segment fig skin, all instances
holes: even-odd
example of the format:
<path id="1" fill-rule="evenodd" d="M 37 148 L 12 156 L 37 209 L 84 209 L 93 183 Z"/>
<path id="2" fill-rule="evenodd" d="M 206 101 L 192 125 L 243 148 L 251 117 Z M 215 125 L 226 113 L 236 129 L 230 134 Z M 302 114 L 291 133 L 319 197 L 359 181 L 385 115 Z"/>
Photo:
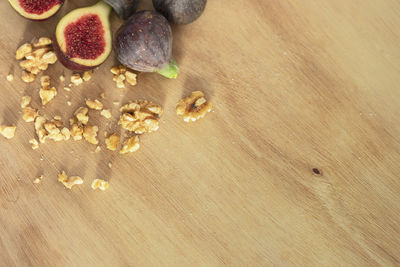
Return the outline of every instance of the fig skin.
<path id="1" fill-rule="evenodd" d="M 114 47 L 119 61 L 124 65 L 134 70 L 145 72 L 156 72 L 168 78 L 176 78 L 178 74 L 178 68 L 175 61 L 171 58 L 172 50 L 172 30 L 167 20 L 160 14 L 154 11 L 145 10 L 136 13 L 129 18 L 120 28 L 115 35 Z"/>
<path id="2" fill-rule="evenodd" d="M 154 8 L 160 13 L 166 17 L 171 23 L 178 24 L 188 24 L 193 22 L 199 18 L 203 12 L 206 6 L 207 0 L 152 0 Z"/>
<path id="3" fill-rule="evenodd" d="M 17 0 L 9 0 L 10 5 L 11 5 L 16 12 L 21 16 L 27 19 L 34 21 L 44 21 L 49 19 L 58 13 L 61 9 L 65 1 L 66 0 L 60 0 L 61 3 L 55 6 L 56 8 L 57 6 L 57 9 L 54 13 L 54 7 L 40 15 L 36 14 L 32 14 L 27 12 L 19 5 L 19 1 Z"/>
<path id="4" fill-rule="evenodd" d="M 125 20 L 131 16 L 132 14 L 136 12 L 137 8 L 141 1 L 142 0 L 103 0 L 112 7 L 116 13 L 120 18 Z"/>

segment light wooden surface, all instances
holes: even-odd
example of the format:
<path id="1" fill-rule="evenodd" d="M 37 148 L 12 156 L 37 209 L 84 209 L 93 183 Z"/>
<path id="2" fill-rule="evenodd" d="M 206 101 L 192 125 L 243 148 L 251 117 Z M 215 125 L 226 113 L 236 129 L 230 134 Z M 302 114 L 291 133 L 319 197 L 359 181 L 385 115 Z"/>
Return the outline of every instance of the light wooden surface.
<path id="1" fill-rule="evenodd" d="M 100 125 L 102 153 L 94 154 L 95 146 L 84 142 L 45 143 L 38 151 L 31 150 L 28 140 L 34 136 L 33 125 L 22 122 L 19 105 L 20 96 L 32 95 L 35 107 L 39 107 L 38 81 L 28 86 L 19 81 L 20 71 L 13 54 L 18 45 L 34 37 L 50 35 L 60 17 L 73 8 L 95 2 L 74 0 L 67 3 L 56 17 L 44 22 L 30 22 L 17 15 L 5 0 L 0 2 L 0 81 L 0 119 L 5 123 L 17 125 L 16 137 L 10 141 L 0 138 L 0 266 L 253 266 L 290 265 L 327 266 L 350 265 L 357 266 L 400 265 L 400 33 L 400 2 L 393 0 L 363 0 L 283 1 L 265 0 L 209 1 L 205 14 L 195 24 L 174 28 L 174 53 L 181 70 L 178 80 L 168 80 L 155 74 L 140 74 L 137 86 L 123 92 L 115 88 L 109 69 L 115 62 L 113 54 L 95 74 L 93 80 L 69 93 L 63 91 L 57 76 L 64 72 L 69 79 L 70 72 L 57 63 L 48 70 L 60 93 L 54 101 L 40 111 L 48 116 L 61 114 L 66 122 L 76 108 L 83 105 L 85 97 L 95 98 L 105 90 L 105 105 L 113 110 L 113 120 L 108 122 L 95 112 L 91 113 L 90 123 Z M 104 150 L 103 130 L 120 132 L 116 122 L 119 108 L 111 103 L 116 100 L 122 102 L 143 98 L 161 103 L 165 110 L 159 132 L 142 137 L 142 148 L 136 153 L 124 156 Z M 215 106 L 215 111 L 197 123 L 186 124 L 173 113 L 177 101 L 192 90 L 203 90 Z M 85 183 L 69 192 L 55 179 L 60 170 L 85 177 Z M 90 182 L 95 178 L 109 179 L 111 188 L 106 192 L 91 191 Z M 38 174 L 45 174 L 42 184 L 34 185 L 31 179 Z M 14 73 L 17 79 L 12 84 L 5 81 L 7 73 Z M 121 22 L 113 15 L 112 22 L 116 29 Z M 316 176 L 312 168 L 317 168 L 321 174 Z M 148 0 L 141 7 L 152 7 Z M 67 106 L 66 100 L 72 101 L 72 107 Z"/>

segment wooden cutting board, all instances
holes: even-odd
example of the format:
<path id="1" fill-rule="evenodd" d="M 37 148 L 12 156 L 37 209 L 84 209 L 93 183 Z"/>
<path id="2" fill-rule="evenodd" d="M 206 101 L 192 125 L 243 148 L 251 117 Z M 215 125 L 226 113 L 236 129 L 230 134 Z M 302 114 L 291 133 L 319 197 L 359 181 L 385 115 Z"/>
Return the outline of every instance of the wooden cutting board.
<path id="1" fill-rule="evenodd" d="M 0 100 L 0 123 L 17 125 L 16 137 L 10 140 L 0 139 L 0 266 L 191 266 L 354 265 L 400 265 L 400 45 L 400 2 L 393 0 L 362 0 L 285 1 L 263 0 L 244 1 L 210 0 L 203 16 L 192 25 L 174 27 L 174 56 L 181 67 L 178 80 L 168 80 L 158 75 L 143 73 L 138 76 L 138 85 L 123 91 L 115 87 L 109 68 L 117 63 L 113 54 L 96 72 L 91 81 L 66 92 L 58 78 L 63 73 L 68 79 L 72 73 L 57 63 L 47 71 L 58 90 L 57 98 L 45 107 L 41 107 L 38 94 L 39 80 L 27 85 L 20 81 L 21 70 L 14 58 L 15 48 L 34 37 L 52 35 L 58 20 L 73 8 L 89 5 L 96 1 L 68 1 L 57 16 L 45 22 L 30 22 L 17 15 L 5 0 L 0 2 Z M 105 91 L 104 105 L 112 110 L 113 117 L 110 121 L 91 111 L 90 123 L 100 127 L 101 152 L 94 154 L 95 146 L 83 141 L 48 142 L 33 152 L 28 142 L 34 135 L 33 124 L 22 121 L 19 102 L 22 95 L 32 95 L 34 106 L 48 116 L 61 115 L 65 123 L 77 107 L 84 105 L 85 98 L 95 98 Z M 134 99 L 147 99 L 161 104 L 165 110 L 159 131 L 142 137 L 140 151 L 124 156 L 105 150 L 103 131 L 121 133 L 117 123 L 119 106 L 112 103 L 117 100 L 122 104 Z M 186 123 L 174 113 L 176 102 L 194 90 L 203 90 L 214 106 L 214 111 L 196 123 Z M 56 179 L 61 170 L 86 178 L 83 185 L 67 190 Z M 93 191 L 89 185 L 94 178 L 110 180 L 110 189 L 105 192 Z M 42 184 L 32 184 L 33 176 L 44 174 Z M 114 32 L 122 22 L 113 14 Z M 5 76 L 11 72 L 16 77 L 13 83 L 7 82 Z M 140 8 L 152 8 L 151 1 L 145 1 Z"/>

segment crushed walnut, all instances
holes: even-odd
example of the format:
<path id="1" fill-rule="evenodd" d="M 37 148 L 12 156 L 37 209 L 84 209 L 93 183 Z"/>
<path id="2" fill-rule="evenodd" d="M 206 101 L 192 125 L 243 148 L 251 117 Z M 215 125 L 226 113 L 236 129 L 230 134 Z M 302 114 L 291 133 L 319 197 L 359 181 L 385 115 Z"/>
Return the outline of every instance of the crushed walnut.
<path id="1" fill-rule="evenodd" d="M 110 110 L 106 109 L 103 109 L 100 114 L 104 117 L 108 119 L 111 118 L 112 115 L 111 114 Z"/>
<path id="2" fill-rule="evenodd" d="M 16 60 L 22 60 L 19 65 L 25 70 L 21 78 L 25 82 L 29 83 L 35 81 L 35 76 L 43 70 L 47 70 L 49 64 L 53 64 L 57 61 L 57 57 L 53 50 L 52 46 L 52 42 L 50 38 L 42 37 L 35 41 L 31 44 L 27 43 L 22 45 L 17 49 L 16 54 Z"/>
<path id="3" fill-rule="evenodd" d="M 120 108 L 121 116 L 118 124 L 123 128 L 129 131 L 135 132 L 137 134 L 141 134 L 147 132 L 152 132 L 158 130 L 159 126 L 159 120 L 162 113 L 162 109 L 160 105 L 144 100 L 136 100 L 125 105 Z"/>
<path id="4" fill-rule="evenodd" d="M 106 138 L 105 141 L 106 146 L 108 150 L 114 151 L 116 150 L 120 140 L 119 136 L 115 134 L 112 134 Z"/>
<path id="5" fill-rule="evenodd" d="M 83 73 L 82 77 L 83 81 L 87 82 L 87 81 L 91 80 L 92 76 L 93 76 L 93 72 L 91 71 L 87 71 Z"/>
<path id="6" fill-rule="evenodd" d="M 12 82 L 14 80 L 14 76 L 12 74 L 8 74 L 6 77 L 7 81 Z"/>
<path id="7" fill-rule="evenodd" d="M 70 125 L 76 124 L 78 122 L 84 125 L 86 125 L 88 122 L 89 118 L 87 114 L 88 114 L 88 108 L 84 107 L 79 107 L 74 113 L 74 117 L 70 119 Z"/>
<path id="8" fill-rule="evenodd" d="M 125 66 L 121 65 L 119 67 L 115 66 L 110 69 L 111 73 L 113 73 L 114 74 L 113 79 L 113 81 L 115 81 L 118 88 L 125 88 L 125 81 L 129 84 L 133 86 L 137 84 L 136 78 L 137 76 L 136 74 L 126 68 Z"/>
<path id="9" fill-rule="evenodd" d="M 109 185 L 108 181 L 107 181 L 100 179 L 96 179 L 92 182 L 91 186 L 93 190 L 100 189 L 102 191 L 104 191 L 108 189 L 109 187 Z"/>
<path id="10" fill-rule="evenodd" d="M 83 127 L 77 124 L 73 124 L 70 131 L 71 137 L 72 137 L 74 141 L 82 140 L 83 134 Z"/>
<path id="11" fill-rule="evenodd" d="M 101 147 L 99 146 L 97 146 L 95 150 L 95 153 L 97 153 L 101 151 Z"/>
<path id="12" fill-rule="evenodd" d="M 14 137 L 16 129 L 16 126 L 12 126 L 0 125 L 0 134 L 4 136 L 4 137 L 8 139 L 12 139 Z"/>
<path id="13" fill-rule="evenodd" d="M 69 129 L 65 127 L 64 127 L 62 122 L 58 116 L 56 116 L 53 120 L 49 121 L 44 117 L 42 116 L 38 116 L 35 120 L 35 129 L 40 143 L 45 143 L 46 140 L 49 139 L 57 142 L 69 140 L 71 135 Z"/>
<path id="14" fill-rule="evenodd" d="M 34 177 L 33 182 L 35 184 L 37 184 L 41 183 L 42 179 L 43 179 L 43 175 L 39 175 L 41 176 Z"/>
<path id="15" fill-rule="evenodd" d="M 38 115 L 38 114 L 37 110 L 30 107 L 25 107 L 23 110 L 23 115 L 22 117 L 25 122 L 33 122 Z"/>
<path id="16" fill-rule="evenodd" d="M 25 107 L 29 106 L 29 105 L 31 102 L 31 97 L 29 96 L 23 96 L 21 99 L 20 104 L 21 108 L 25 108 Z"/>
<path id="17" fill-rule="evenodd" d="M 78 86 L 83 83 L 83 80 L 79 73 L 76 73 L 72 74 L 70 79 L 71 83 L 75 85 L 76 86 Z"/>
<path id="18" fill-rule="evenodd" d="M 105 93 L 103 92 L 101 93 L 100 94 L 100 98 L 104 99 L 105 97 Z"/>
<path id="19" fill-rule="evenodd" d="M 136 135 L 131 137 L 125 141 L 120 152 L 120 154 L 125 154 L 130 152 L 134 152 L 138 150 L 140 147 L 139 140 L 139 136 Z"/>
<path id="20" fill-rule="evenodd" d="M 193 91 L 190 96 L 180 100 L 177 105 L 176 108 L 177 115 L 182 115 L 185 122 L 195 121 L 199 119 L 204 117 L 206 114 L 212 110 L 212 106 L 204 97 L 203 92 L 199 91 Z"/>
<path id="21" fill-rule="evenodd" d="M 45 75 L 40 78 L 42 88 L 40 89 L 39 94 L 42 101 L 42 105 L 46 105 L 49 102 L 57 95 L 57 91 L 55 87 L 51 87 L 50 89 L 50 77 L 46 75 Z"/>
<path id="22" fill-rule="evenodd" d="M 34 138 L 32 139 L 30 139 L 29 142 L 30 143 L 33 150 L 35 150 L 39 148 L 39 142 Z"/>
<path id="23" fill-rule="evenodd" d="M 60 75 L 59 78 L 60 81 L 63 82 L 65 81 L 65 76 L 64 75 Z"/>
<path id="24" fill-rule="evenodd" d="M 98 100 L 97 99 L 93 100 L 88 99 L 87 101 L 86 99 L 86 105 L 91 109 L 98 110 L 102 110 L 103 108 L 103 104 Z"/>
<path id="25" fill-rule="evenodd" d="M 58 175 L 58 181 L 62 183 L 66 188 L 71 189 L 74 185 L 78 185 L 83 184 L 83 180 L 82 178 L 78 176 L 74 176 L 68 177 L 64 170 L 63 172 Z"/>
<path id="26" fill-rule="evenodd" d="M 83 136 L 85 139 L 87 141 L 92 144 L 98 145 L 99 141 L 97 137 L 98 127 L 96 126 L 85 126 L 83 130 Z"/>

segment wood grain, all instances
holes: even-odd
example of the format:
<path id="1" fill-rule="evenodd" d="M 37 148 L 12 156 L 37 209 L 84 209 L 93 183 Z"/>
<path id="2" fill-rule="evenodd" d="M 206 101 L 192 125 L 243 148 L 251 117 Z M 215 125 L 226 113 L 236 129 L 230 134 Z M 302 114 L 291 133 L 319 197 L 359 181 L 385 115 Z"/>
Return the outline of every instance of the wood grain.
<path id="1" fill-rule="evenodd" d="M 16 137 L 11 140 L 0 139 L 0 259 L 1 266 L 219 266 L 223 265 L 244 266 L 297 265 L 320 266 L 350 265 L 355 266 L 400 265 L 400 90 L 398 80 L 400 76 L 400 2 L 393 0 L 280 1 L 264 0 L 210 1 L 203 16 L 196 23 L 186 26 L 174 26 L 174 54 L 182 72 L 177 80 L 168 80 L 155 74 L 140 74 L 137 86 L 123 92 L 115 88 L 108 69 L 115 63 L 114 54 L 96 71 L 92 81 L 67 93 L 57 79 L 60 73 L 71 74 L 58 63 L 48 70 L 60 93 L 46 108 L 39 107 L 38 82 L 27 86 L 17 79 L 12 83 L 5 82 L 5 76 L 11 72 L 18 78 L 21 72 L 13 57 L 17 46 L 34 37 L 50 35 L 61 16 L 73 8 L 95 1 L 68 1 L 57 16 L 45 22 L 30 22 L 17 15 L 5 0 L 0 2 L 0 81 L 0 117 L 4 123 L 17 125 Z M 76 108 L 84 104 L 85 97 L 95 98 L 103 90 L 106 95 L 105 106 L 112 109 L 113 119 L 108 122 L 93 112 L 90 121 L 103 130 L 120 132 L 116 122 L 119 108 L 111 103 L 143 98 L 161 103 L 165 110 L 159 131 L 142 137 L 142 148 L 137 153 L 123 156 L 105 150 L 104 139 L 101 133 L 102 153 L 93 153 L 96 147 L 85 142 L 46 143 L 37 151 L 31 150 L 28 140 L 34 136 L 33 125 L 22 122 L 19 104 L 21 95 L 32 95 L 35 106 L 48 116 L 61 114 L 66 122 Z M 193 90 L 203 90 L 216 109 L 197 123 L 187 124 L 175 115 L 174 108 L 178 100 Z M 85 184 L 68 192 L 55 178 L 60 170 L 85 177 Z M 110 180 L 110 189 L 104 193 L 90 190 L 90 182 L 95 178 Z M 35 186 L 31 179 L 38 174 L 45 174 L 42 184 Z M 114 31 L 121 23 L 113 14 Z M 141 8 L 151 8 L 151 1 L 145 1 Z M 67 106 L 66 100 L 72 101 L 72 107 Z"/>

